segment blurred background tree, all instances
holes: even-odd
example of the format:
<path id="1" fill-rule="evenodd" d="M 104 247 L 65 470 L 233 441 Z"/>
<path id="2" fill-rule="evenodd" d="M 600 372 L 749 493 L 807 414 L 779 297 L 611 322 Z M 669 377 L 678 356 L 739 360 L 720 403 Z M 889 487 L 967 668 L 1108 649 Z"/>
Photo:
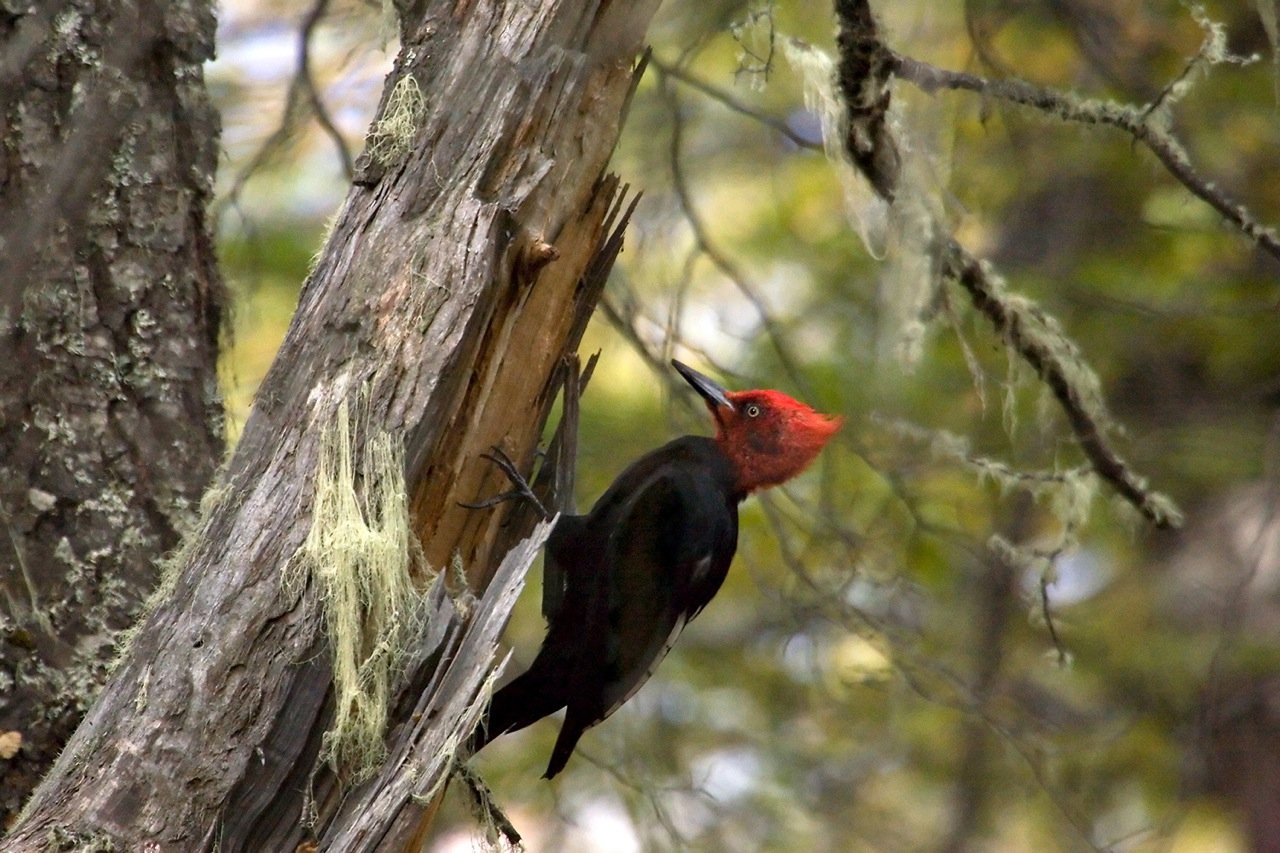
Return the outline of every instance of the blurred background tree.
<path id="1" fill-rule="evenodd" d="M 551 785 L 537 779 L 556 730 L 550 723 L 501 740 L 475 762 L 534 849 L 1280 849 L 1280 692 L 1275 677 L 1280 541 L 1276 520 L 1276 404 L 1280 386 L 1277 255 L 1227 220 L 1128 132 L 1009 102 L 996 91 L 933 91 L 895 79 L 888 125 L 900 144 L 900 203 L 888 208 L 845 164 L 823 153 L 824 55 L 836 61 L 831 8 L 816 4 L 670 3 L 650 31 L 654 59 L 633 105 L 614 169 L 645 193 L 586 347 L 604 352 L 585 402 L 578 486 L 586 506 L 628 460 L 679 432 L 708 429 L 699 408 L 671 387 L 665 359 L 674 354 L 741 387 L 776 386 L 850 420 L 837 445 L 802 481 L 745 505 L 740 556 L 723 592 L 624 711 L 588 735 L 564 777 Z M 976 0 L 963 4 L 879 3 L 884 43 L 903 56 L 996 81 L 1020 78 L 1062 93 L 1151 111 L 1185 145 L 1191 177 L 1266 223 L 1280 221 L 1275 4 Z M 231 433 L 243 419 L 338 199 L 390 59 L 379 9 L 359 3 L 319 4 L 226 2 L 209 81 L 225 120 L 218 235 L 236 326 L 223 366 Z M 1059 325 L 1097 376 L 1111 444 L 1150 488 L 1168 494 L 1189 520 L 1180 532 L 1160 532 L 1095 475 L 1054 395 L 940 268 L 922 221 L 941 226 Z M 508 634 L 519 664 L 532 656 L 542 632 L 535 583 Z M 449 804 L 433 845 L 471 845 L 476 825 L 461 802 Z M 310 84 L 297 76 L 301 43 Z"/>
<path id="2" fill-rule="evenodd" d="M 208 216 L 218 156 L 218 118 L 203 84 L 202 68 L 214 52 L 214 4 L 205 0 L 165 4 L 85 1 L 0 6 L 0 418 L 0 520 L 6 529 L 0 554 L 0 832 L 6 830 L 32 789 L 55 760 L 110 671 L 120 633 L 134 622 L 161 576 L 159 559 L 189 531 L 226 446 L 217 362 L 226 298 Z"/>

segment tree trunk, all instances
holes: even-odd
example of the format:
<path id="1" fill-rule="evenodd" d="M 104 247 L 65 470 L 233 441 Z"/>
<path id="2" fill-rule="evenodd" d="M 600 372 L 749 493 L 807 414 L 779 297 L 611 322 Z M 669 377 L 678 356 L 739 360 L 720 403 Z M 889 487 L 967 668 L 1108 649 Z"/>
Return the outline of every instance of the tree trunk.
<path id="1" fill-rule="evenodd" d="M 173 594 L 143 623 L 122 664 L 28 807 L 6 849 L 43 850 L 51 833 L 78 842 L 109 841 L 124 849 L 281 849 L 310 825 L 324 847 L 391 850 L 411 832 L 415 799 L 430 792 L 450 766 L 438 745 L 455 743 L 480 709 L 476 697 L 487 668 L 466 662 L 467 637 L 482 647 L 506 615 L 496 593 L 460 619 L 437 583 L 420 641 L 405 651 L 413 681 L 430 682 L 429 699 L 393 702 L 391 763 L 361 791 L 394 777 L 411 782 L 395 792 L 400 805 L 378 827 L 355 827 L 362 815 L 338 810 L 337 777 L 311 773 L 329 718 L 348 707 L 335 697 L 330 652 L 352 639 L 323 630 L 323 554 L 301 561 L 318 498 L 317 466 L 344 440 L 331 438 L 345 403 L 354 411 L 350 451 L 359 459 L 390 436 L 402 440 L 406 498 L 428 568 L 461 568 L 478 587 L 504 555 L 502 521 L 512 510 L 476 511 L 458 506 L 505 485 L 479 454 L 498 443 L 527 463 L 553 397 L 555 366 L 580 336 L 618 241 L 611 231 L 616 183 L 603 177 L 635 77 L 634 58 L 655 3 L 561 3 L 400 2 L 402 47 L 357 177 L 234 454 L 196 535 L 184 550 Z M 351 479 L 367 514 L 385 473 L 360 464 Z M 382 602 L 376 588 L 352 614 L 358 629 Z M 526 567 L 537 538 L 514 555 L 506 572 Z M 380 638 L 361 636 L 356 644 L 366 650 Z"/>
<path id="2" fill-rule="evenodd" d="M 1193 734 L 1187 745 L 1190 752 L 1188 788 L 1218 794 L 1241 818 L 1251 851 L 1280 851 L 1280 675 L 1280 552 L 1280 483 L 1273 474 L 1268 480 L 1237 486 L 1204 507 L 1167 559 L 1167 574 L 1162 587 L 1167 614 L 1179 630 L 1213 637 L 1215 645 L 1192 720 L 1184 728 Z"/>
<path id="3" fill-rule="evenodd" d="M 197 504 L 224 452 L 216 370 L 217 344 L 224 298 L 205 215 L 216 160 L 218 124 L 203 87 L 202 64 L 212 53 L 214 25 L 210 3 L 199 0 L 150 8 L 104 0 L 0 5 L 0 412 L 0 518 L 7 534 L 0 552 L 0 740 L 0 827 L 7 824 L 57 755 L 106 678 L 118 632 L 132 623 L 160 575 L 157 557 L 173 547 L 195 519 Z"/>

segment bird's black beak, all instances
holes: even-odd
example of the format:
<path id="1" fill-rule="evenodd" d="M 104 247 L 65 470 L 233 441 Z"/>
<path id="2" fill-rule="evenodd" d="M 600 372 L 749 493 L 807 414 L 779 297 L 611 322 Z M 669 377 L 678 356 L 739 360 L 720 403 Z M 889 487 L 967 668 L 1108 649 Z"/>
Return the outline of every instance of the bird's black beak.
<path id="1" fill-rule="evenodd" d="M 723 407 L 733 412 L 734 407 L 727 397 L 725 389 L 711 379 L 677 360 L 673 359 L 671 364 L 692 387 L 713 407 Z"/>

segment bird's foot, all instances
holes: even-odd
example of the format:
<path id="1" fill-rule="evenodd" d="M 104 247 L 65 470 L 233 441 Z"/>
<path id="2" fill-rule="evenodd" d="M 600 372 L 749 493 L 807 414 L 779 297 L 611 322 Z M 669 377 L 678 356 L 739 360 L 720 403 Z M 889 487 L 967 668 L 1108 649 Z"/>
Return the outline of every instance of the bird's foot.
<path id="1" fill-rule="evenodd" d="M 530 501 L 545 521 L 553 517 L 546 509 L 516 465 L 501 447 L 494 445 L 490 452 L 482 453 L 481 457 L 491 462 L 502 471 L 512 485 L 512 489 L 481 501 L 472 503 L 459 501 L 460 506 L 473 509 L 489 508 L 510 500 L 524 499 Z"/>

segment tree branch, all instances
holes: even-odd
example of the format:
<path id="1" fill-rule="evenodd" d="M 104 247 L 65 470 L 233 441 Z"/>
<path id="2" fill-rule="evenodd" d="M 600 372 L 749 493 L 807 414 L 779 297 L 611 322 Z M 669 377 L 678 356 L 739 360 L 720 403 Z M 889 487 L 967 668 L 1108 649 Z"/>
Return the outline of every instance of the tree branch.
<path id="1" fill-rule="evenodd" d="M 1106 434 L 1105 422 L 1110 419 L 1097 390 L 1081 378 L 1084 365 L 1079 362 L 1074 346 L 1049 328 L 1045 318 L 1021 300 L 1011 299 L 992 272 L 989 264 L 979 260 L 953 239 L 949 239 L 944 257 L 944 274 L 956 281 L 969 295 L 974 307 L 988 319 L 1004 339 L 1048 386 L 1064 412 L 1081 447 L 1096 473 L 1158 528 L 1179 527 L 1182 515 L 1167 497 L 1149 488 L 1112 446 Z"/>
<path id="2" fill-rule="evenodd" d="M 310 61 L 311 39 L 315 29 L 326 14 L 330 0 L 316 0 L 305 15 L 299 28 L 297 50 L 297 66 L 288 88 L 280 121 L 274 130 L 262 143 L 235 177 L 224 197 L 215 204 L 214 219 L 218 218 L 225 207 L 236 205 L 244 188 L 257 173 L 272 160 L 295 132 L 304 118 L 304 102 L 314 112 L 317 122 L 334 143 L 345 175 L 349 182 L 355 174 L 352 157 L 345 141 L 329 116 L 311 74 Z"/>
<path id="3" fill-rule="evenodd" d="M 988 264 L 973 255 L 935 221 L 943 275 L 959 284 L 969 295 L 974 307 L 990 321 L 997 332 L 1049 387 L 1066 414 L 1074 434 L 1098 475 L 1157 527 L 1177 527 L 1181 522 L 1180 513 L 1169 498 L 1148 488 L 1112 446 L 1105 432 L 1109 417 L 1091 370 L 1080 360 L 1076 346 L 1063 335 L 1055 323 L 1028 300 L 1005 292 L 1001 281 Z M 882 43 L 867 0 L 836 0 L 839 57 L 837 88 L 847 112 L 845 153 L 883 199 L 892 202 L 898 190 L 899 148 L 886 117 L 890 102 L 889 76 L 903 62 Z"/>
<path id="4" fill-rule="evenodd" d="M 354 176 L 353 160 L 347 143 L 333 122 L 321 97 L 311 72 L 310 61 L 311 38 L 314 31 L 326 13 L 330 0 L 317 0 L 304 18 L 299 35 L 297 69 L 295 83 L 300 86 L 306 95 L 319 125 L 331 139 L 339 156 L 346 179 L 350 182 Z"/>
<path id="5" fill-rule="evenodd" d="M 1070 122 L 1114 127 L 1125 132 L 1149 149 L 1169 172 L 1193 194 L 1211 206 L 1224 218 L 1275 260 L 1280 261 L 1280 237 L 1274 228 L 1264 225 L 1243 205 L 1233 199 L 1214 182 L 1197 173 L 1183 144 L 1157 120 L 1164 95 L 1146 107 L 1076 97 L 1018 79 L 991 80 L 969 73 L 946 70 L 889 50 L 892 73 L 931 94 L 941 89 L 970 91 L 999 100 L 1033 108 Z"/>

